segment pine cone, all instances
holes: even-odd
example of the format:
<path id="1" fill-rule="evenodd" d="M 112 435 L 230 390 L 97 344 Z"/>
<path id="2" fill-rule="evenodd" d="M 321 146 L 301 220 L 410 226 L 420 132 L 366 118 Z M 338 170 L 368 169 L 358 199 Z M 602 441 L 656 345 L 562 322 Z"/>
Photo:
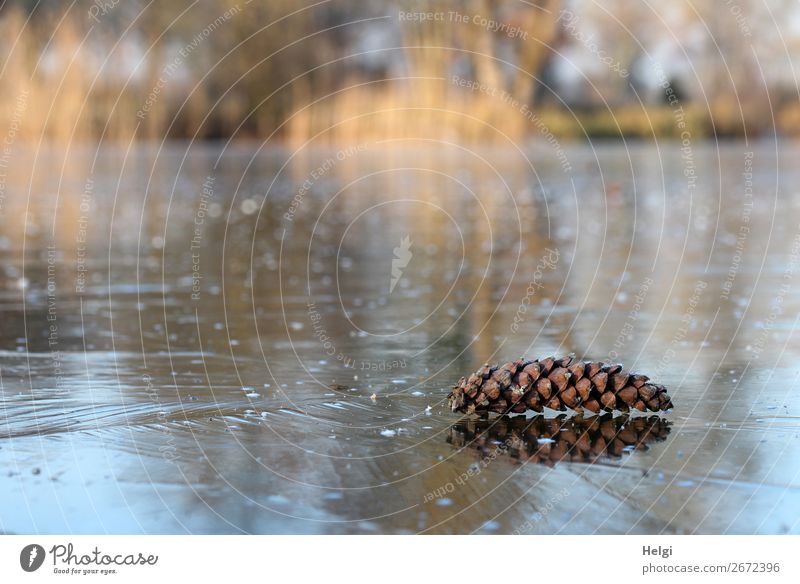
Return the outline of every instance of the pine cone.
<path id="1" fill-rule="evenodd" d="M 552 465 L 560 461 L 586 463 L 591 463 L 605 457 L 618 458 L 624 454 L 639 450 L 648 450 L 650 443 L 666 440 L 671 428 L 671 423 L 657 415 L 629 417 L 624 415 L 614 417 L 610 414 L 585 418 L 581 416 L 568 418 L 563 414 L 555 418 L 546 418 L 540 414 L 529 419 L 523 416 L 503 417 L 491 420 L 468 419 L 451 427 L 447 442 L 458 448 L 466 447 L 477 452 L 483 460 L 508 456 L 513 462 L 522 461 Z"/>
<path id="2" fill-rule="evenodd" d="M 655 412 L 669 409 L 673 406 L 664 386 L 651 383 L 646 375 L 624 372 L 622 365 L 580 361 L 571 356 L 558 359 L 551 357 L 535 361 L 521 360 L 507 363 L 499 367 L 486 364 L 467 378 L 462 377 L 449 396 L 451 411 L 471 414 L 487 412 L 506 413 L 522 413 L 529 409 L 540 412 L 546 407 L 564 412 L 569 408 L 582 413 L 584 408 L 593 412 L 620 410 L 626 412 L 632 408 L 643 412 L 649 410 Z"/>

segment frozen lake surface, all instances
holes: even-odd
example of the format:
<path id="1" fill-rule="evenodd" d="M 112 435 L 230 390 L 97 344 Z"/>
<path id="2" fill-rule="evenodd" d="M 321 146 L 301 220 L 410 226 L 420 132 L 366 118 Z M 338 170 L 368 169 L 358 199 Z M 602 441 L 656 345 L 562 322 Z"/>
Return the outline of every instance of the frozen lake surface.
<path id="1" fill-rule="evenodd" d="M 6 177 L 0 217 L 0 533 L 800 533 L 800 345 L 796 328 L 800 305 L 800 148 L 792 144 L 695 143 L 687 154 L 678 143 L 600 144 L 565 147 L 566 162 L 545 146 L 468 151 L 450 144 L 358 144 L 339 151 L 265 149 L 205 144 L 31 152 Z M 668 387 L 676 408 L 663 416 L 576 418 L 550 411 L 543 416 L 464 421 L 445 407 L 450 385 L 485 362 L 566 354 L 625 363 Z"/>

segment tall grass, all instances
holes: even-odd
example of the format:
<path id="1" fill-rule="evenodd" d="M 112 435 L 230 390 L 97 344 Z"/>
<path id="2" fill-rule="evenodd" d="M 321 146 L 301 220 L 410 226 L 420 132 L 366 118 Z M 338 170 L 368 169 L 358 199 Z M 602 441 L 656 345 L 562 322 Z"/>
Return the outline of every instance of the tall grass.
<path id="1" fill-rule="evenodd" d="M 313 6 L 310 0 L 273 0 L 246 4 L 232 0 L 207 0 L 158 3 L 130 0 L 113 4 L 6 3 L 0 10 L 0 132 L 12 133 L 14 140 L 71 143 L 101 139 L 126 143 L 132 139 L 193 138 L 249 138 L 334 143 L 422 136 L 446 139 L 506 141 L 537 133 L 543 123 L 554 135 L 669 135 L 675 131 L 667 108 L 651 104 L 644 107 L 617 87 L 611 110 L 600 107 L 570 111 L 547 91 L 548 63 L 572 41 L 560 32 L 561 0 L 520 1 L 392 0 L 374 3 L 335 1 Z M 796 95 L 762 91 L 744 88 L 740 96 L 723 90 L 707 104 L 686 103 L 698 132 L 735 134 L 771 131 L 772 118 L 764 115 L 763 107 L 776 108 L 778 129 L 793 134 L 800 126 Z M 399 14 L 416 11 L 445 14 L 445 21 L 407 22 Z M 480 18 L 504 25 L 505 30 L 491 30 Z M 451 13 L 467 20 L 452 21 Z"/>

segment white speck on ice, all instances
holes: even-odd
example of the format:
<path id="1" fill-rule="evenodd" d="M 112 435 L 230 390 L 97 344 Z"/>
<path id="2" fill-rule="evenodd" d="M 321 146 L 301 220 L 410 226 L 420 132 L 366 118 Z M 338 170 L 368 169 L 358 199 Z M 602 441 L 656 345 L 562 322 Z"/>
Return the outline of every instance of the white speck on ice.
<path id="1" fill-rule="evenodd" d="M 240 209 L 244 215 L 250 215 L 254 213 L 258 210 L 259 206 L 257 202 L 250 198 L 245 198 L 240 204 Z"/>

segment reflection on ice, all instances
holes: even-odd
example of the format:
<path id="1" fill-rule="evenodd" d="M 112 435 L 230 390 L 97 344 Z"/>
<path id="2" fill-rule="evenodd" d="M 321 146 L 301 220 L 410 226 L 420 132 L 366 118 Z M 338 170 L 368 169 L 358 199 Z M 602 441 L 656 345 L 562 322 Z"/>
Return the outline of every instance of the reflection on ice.
<path id="1" fill-rule="evenodd" d="M 647 450 L 650 444 L 666 440 L 672 423 L 660 416 L 632 416 L 607 414 L 587 417 L 562 415 L 550 418 L 540 414 L 532 417 L 518 416 L 466 420 L 452 426 L 447 441 L 455 447 L 476 451 L 483 461 L 500 457 L 516 462 L 528 462 L 546 464 L 552 466 L 559 462 L 592 463 L 608 458 L 617 458 L 638 450 Z"/>

